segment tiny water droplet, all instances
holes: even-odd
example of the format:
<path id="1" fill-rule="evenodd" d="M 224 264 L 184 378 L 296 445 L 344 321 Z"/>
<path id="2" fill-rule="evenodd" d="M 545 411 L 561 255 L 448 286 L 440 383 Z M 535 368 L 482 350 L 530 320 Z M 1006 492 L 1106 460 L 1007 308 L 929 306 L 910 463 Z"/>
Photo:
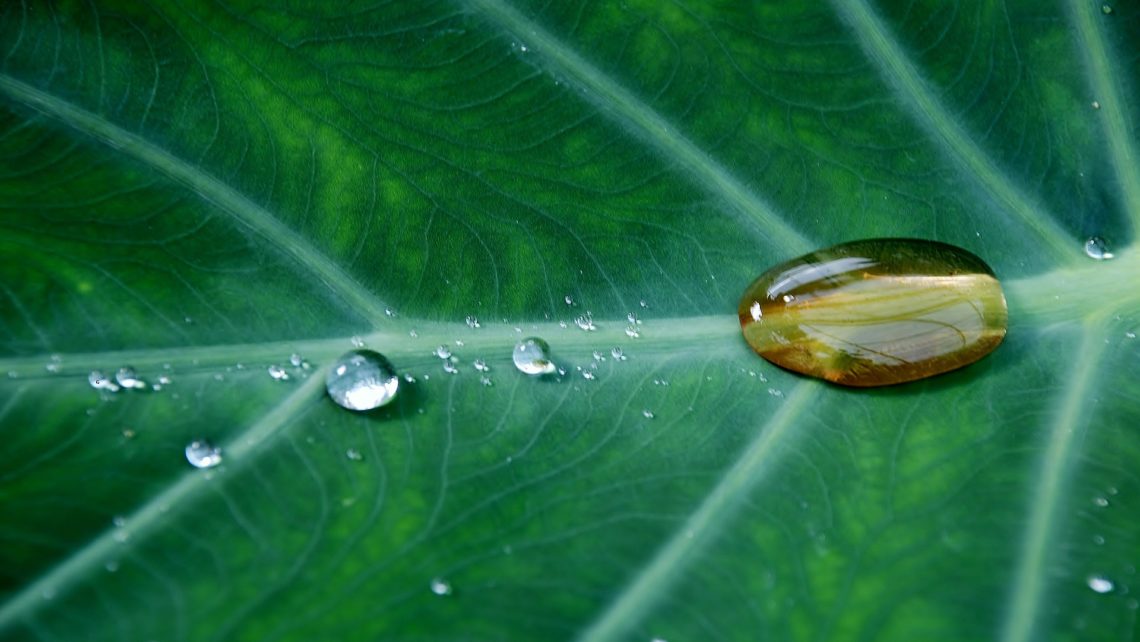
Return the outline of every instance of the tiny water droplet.
<path id="1" fill-rule="evenodd" d="M 606 357 L 599 351 L 592 351 L 592 356 L 594 361 L 605 361 Z"/>
<path id="2" fill-rule="evenodd" d="M 1101 106 L 1099 102 L 1100 101 L 1092 101 L 1091 103 L 1091 107 L 1095 110 L 1099 110 Z"/>
<path id="3" fill-rule="evenodd" d="M 1103 545 L 1106 540 L 1102 535 L 1097 534 L 1092 537 L 1093 543 L 1097 545 Z"/>
<path id="4" fill-rule="evenodd" d="M 399 377 L 386 357 L 372 350 L 358 349 L 346 353 L 334 362 L 326 378 L 326 390 L 335 403 L 347 409 L 360 411 L 371 410 L 382 406 L 392 401 L 396 395 L 398 389 Z"/>
<path id="5" fill-rule="evenodd" d="M 583 370 L 581 374 L 584 379 L 592 381 L 596 379 L 596 375 L 593 371 L 589 370 Z"/>
<path id="6" fill-rule="evenodd" d="M 589 332 L 598 330 L 593 321 L 591 312 L 587 311 L 585 315 L 580 316 L 575 319 L 575 323 L 579 329 Z"/>
<path id="7" fill-rule="evenodd" d="M 467 326 L 472 329 L 478 329 L 482 327 L 477 317 L 473 316 L 467 316 L 465 321 Z"/>
<path id="8" fill-rule="evenodd" d="M 458 368 L 450 361 L 445 361 L 443 365 L 443 370 L 450 374 L 458 374 L 459 372 Z"/>
<path id="9" fill-rule="evenodd" d="M 94 388 L 101 390 L 107 390 L 114 393 L 120 389 L 118 385 L 113 382 L 100 370 L 92 370 L 88 377 L 89 384 Z"/>
<path id="10" fill-rule="evenodd" d="M 636 339 L 636 338 L 640 338 L 640 332 L 636 325 L 630 325 L 625 329 L 625 333 L 628 337 Z"/>
<path id="11" fill-rule="evenodd" d="M 550 360 L 550 348 L 546 341 L 537 337 L 529 337 L 519 342 L 515 347 L 513 353 L 513 361 L 517 369 L 529 375 L 545 375 L 555 371 L 556 367 Z"/>
<path id="12" fill-rule="evenodd" d="M 169 385 L 172 381 L 171 377 L 164 375 L 160 375 L 157 380 L 157 383 L 164 385 Z"/>
<path id="13" fill-rule="evenodd" d="M 409 336 L 412 338 L 418 338 L 418 334 L 416 330 L 414 329 L 413 329 L 409 331 Z"/>
<path id="14" fill-rule="evenodd" d="M 1103 13 L 1103 14 L 1108 15 L 1112 13 L 1113 13 L 1113 9 L 1110 5 L 1106 4 L 1103 4 L 1101 8 Z"/>
<path id="15" fill-rule="evenodd" d="M 358 336 L 353 336 L 350 340 L 352 346 L 356 348 L 364 348 L 365 344 L 364 340 Z"/>
<path id="16" fill-rule="evenodd" d="M 567 294 L 564 298 L 564 301 L 567 306 L 573 306 L 574 302 L 571 296 Z"/>
<path id="17" fill-rule="evenodd" d="M 430 585 L 430 589 L 432 593 L 438 596 L 446 596 L 452 594 L 452 588 L 449 582 L 442 578 L 436 577 L 431 580 Z"/>
<path id="18" fill-rule="evenodd" d="M 648 308 L 648 305 L 646 301 L 644 300 L 640 300 L 639 303 L 640 307 L 643 308 Z"/>
<path id="19" fill-rule="evenodd" d="M 784 394 L 781 390 L 773 388 L 768 388 L 768 393 L 775 397 L 783 397 Z"/>
<path id="20" fill-rule="evenodd" d="M 112 520 L 113 526 L 117 528 L 124 528 L 126 525 L 126 521 L 125 517 L 121 516 L 114 516 Z"/>
<path id="21" fill-rule="evenodd" d="M 642 411 L 642 415 L 647 419 L 653 419 L 655 416 L 653 412 L 647 409 L 646 409 Z"/>
<path id="22" fill-rule="evenodd" d="M 1098 496 L 1093 499 L 1094 504 L 1099 507 L 1105 507 L 1109 506 L 1109 501 L 1107 498 Z"/>
<path id="23" fill-rule="evenodd" d="M 289 358 L 290 364 L 294 367 L 301 367 L 304 361 L 301 355 L 297 353 L 292 353 Z"/>
<path id="24" fill-rule="evenodd" d="M 388 307 L 386 307 L 384 311 L 386 316 L 390 317 L 394 317 L 396 316 L 396 312 L 392 309 Z"/>
<path id="25" fill-rule="evenodd" d="M 347 449 L 345 454 L 348 459 L 354 461 L 361 461 L 364 459 L 362 453 L 358 450 L 354 448 Z"/>
<path id="26" fill-rule="evenodd" d="M 1096 260 L 1108 260 L 1114 258 L 1114 254 L 1109 249 L 1107 242 L 1102 238 L 1094 235 L 1086 240 L 1084 246 L 1084 250 L 1087 256 Z"/>
<path id="27" fill-rule="evenodd" d="M 146 383 L 139 378 L 133 368 L 129 366 L 125 366 L 118 369 L 115 376 L 116 381 L 121 388 L 132 389 L 142 389 L 146 387 Z"/>
<path id="28" fill-rule="evenodd" d="M 196 440 L 185 446 L 185 456 L 188 462 L 193 466 L 197 468 L 211 468 L 221 463 L 222 459 L 221 450 L 204 440 Z"/>
<path id="29" fill-rule="evenodd" d="M 448 359 L 453 355 L 449 348 L 445 345 L 440 345 L 434 350 L 434 355 L 441 359 Z"/>
<path id="30" fill-rule="evenodd" d="M 492 380 L 486 376 L 480 376 L 480 382 L 483 386 L 488 387 L 492 386 L 493 384 Z"/>
<path id="31" fill-rule="evenodd" d="M 611 349 L 611 355 L 614 359 L 620 361 L 624 361 L 628 359 L 624 354 L 623 349 L 619 347 L 615 347 Z"/>
<path id="32" fill-rule="evenodd" d="M 413 375 L 409 374 L 405 374 L 403 379 L 409 383 L 413 384 L 417 382 L 416 378 Z"/>
<path id="33" fill-rule="evenodd" d="M 490 368 L 483 359 L 475 359 L 473 363 L 473 367 L 480 372 L 486 372 L 490 370 Z"/>
<path id="34" fill-rule="evenodd" d="M 1104 594 L 1113 591 L 1114 587 L 1114 583 L 1103 575 L 1095 574 L 1089 576 L 1087 579 L 1087 584 L 1090 589 L 1097 593 Z"/>
<path id="35" fill-rule="evenodd" d="M 50 373 L 59 373 L 62 369 L 61 364 L 54 362 L 50 362 L 45 365 L 45 370 Z"/>
<path id="36" fill-rule="evenodd" d="M 275 364 L 268 366 L 268 373 L 272 379 L 279 381 L 285 381 L 290 379 L 289 374 L 280 366 Z"/>

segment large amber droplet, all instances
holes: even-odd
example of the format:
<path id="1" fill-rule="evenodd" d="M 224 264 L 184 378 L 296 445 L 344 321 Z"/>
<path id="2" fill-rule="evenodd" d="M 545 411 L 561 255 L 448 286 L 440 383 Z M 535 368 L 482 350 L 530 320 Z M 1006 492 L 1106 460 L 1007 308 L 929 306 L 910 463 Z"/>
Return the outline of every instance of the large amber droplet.
<path id="1" fill-rule="evenodd" d="M 1007 307 L 1001 286 L 988 266 L 980 258 L 960 248 L 938 242 L 910 239 L 874 239 L 846 243 L 811 253 L 773 267 L 749 286 L 740 302 L 739 315 L 745 339 L 758 354 L 783 368 L 848 386 L 882 386 L 920 379 L 966 366 L 993 351 L 1006 335 Z"/>

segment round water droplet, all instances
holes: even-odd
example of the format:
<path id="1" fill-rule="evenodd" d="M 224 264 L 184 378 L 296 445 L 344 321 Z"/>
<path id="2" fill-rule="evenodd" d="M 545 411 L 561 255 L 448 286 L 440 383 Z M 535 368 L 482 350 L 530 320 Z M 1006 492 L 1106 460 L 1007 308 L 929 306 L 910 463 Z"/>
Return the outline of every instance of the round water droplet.
<path id="1" fill-rule="evenodd" d="M 296 353 L 292 353 L 289 358 L 290 364 L 294 367 L 301 367 L 304 360 L 300 354 Z"/>
<path id="2" fill-rule="evenodd" d="M 1109 501 L 1107 498 L 1098 496 L 1098 497 L 1093 498 L 1093 502 L 1096 506 L 1101 507 L 1105 507 L 1109 506 Z"/>
<path id="3" fill-rule="evenodd" d="M 115 376 L 116 381 L 121 388 L 132 389 L 141 389 L 146 388 L 146 383 L 139 378 L 133 368 L 129 366 L 125 366 L 118 369 Z"/>
<path id="4" fill-rule="evenodd" d="M 347 458 L 352 461 L 362 461 L 363 457 L 362 453 L 358 450 L 354 448 L 348 448 L 345 453 Z"/>
<path id="5" fill-rule="evenodd" d="M 1089 576 L 1087 579 L 1087 584 L 1089 588 L 1095 592 L 1103 594 L 1113 591 L 1114 587 L 1114 583 L 1103 575 L 1095 574 Z"/>
<path id="6" fill-rule="evenodd" d="M 193 466 L 197 468 L 211 468 L 221 463 L 222 459 L 221 450 L 204 440 L 196 440 L 185 446 L 185 456 L 188 462 Z"/>
<path id="7" fill-rule="evenodd" d="M 473 316 L 467 316 L 465 320 L 467 326 L 472 329 L 478 329 L 482 327 L 477 317 Z"/>
<path id="8" fill-rule="evenodd" d="M 1000 284 L 982 260 L 962 249 L 942 243 L 910 239 L 876 239 L 842 244 L 805 255 L 771 268 L 747 288 L 737 311 L 746 341 L 760 356 L 786 369 L 844 385 L 865 387 L 902 383 L 957 369 L 980 359 L 998 346 L 1006 334 L 1007 308 Z"/>
<path id="9" fill-rule="evenodd" d="M 480 372 L 486 372 L 490 370 L 490 368 L 483 359 L 475 359 L 473 363 L 473 367 Z"/>
<path id="10" fill-rule="evenodd" d="M 346 353 L 334 362 L 326 378 L 326 388 L 329 395 L 338 405 L 351 410 L 363 411 L 378 408 L 392 401 L 396 395 L 399 383 L 399 378 L 390 362 L 382 355 L 372 350 L 358 349 Z"/>
<path id="11" fill-rule="evenodd" d="M 628 359 L 624 354 L 623 348 L 618 347 L 614 347 L 611 351 L 611 355 L 614 359 L 620 361 L 624 361 Z"/>
<path id="12" fill-rule="evenodd" d="M 1086 240 L 1084 246 L 1084 250 L 1087 256 L 1096 260 L 1108 260 L 1114 258 L 1114 254 L 1110 251 L 1107 243 L 1102 237 L 1094 236 Z"/>
<path id="13" fill-rule="evenodd" d="M 630 325 L 625 329 L 625 333 L 628 337 L 636 339 L 636 338 L 640 338 L 640 332 L 636 325 Z"/>
<path id="14" fill-rule="evenodd" d="M 448 359 L 453 355 L 449 348 L 445 345 L 440 345 L 435 349 L 434 353 L 437 357 L 444 360 Z"/>
<path id="15" fill-rule="evenodd" d="M 285 369 L 275 364 L 269 366 L 267 370 L 269 374 L 274 380 L 283 381 L 287 380 L 290 378 Z"/>
<path id="16" fill-rule="evenodd" d="M 452 588 L 449 582 L 442 578 L 432 578 L 430 585 L 430 589 L 432 593 L 438 596 L 446 596 L 452 594 Z"/>
<path id="17" fill-rule="evenodd" d="M 443 370 L 450 374 L 458 374 L 459 371 L 455 364 L 450 361 L 445 361 L 443 365 Z"/>
<path id="18" fill-rule="evenodd" d="M 575 323 L 579 329 L 589 332 L 598 330 L 593 322 L 592 315 L 589 311 L 584 315 L 580 316 L 575 319 Z"/>
<path id="19" fill-rule="evenodd" d="M 92 370 L 88 378 L 89 383 L 93 388 L 101 390 L 107 390 L 113 392 L 117 391 L 120 389 L 118 385 L 110 380 L 106 374 L 99 370 Z"/>
<path id="20" fill-rule="evenodd" d="M 529 375 L 541 375 L 553 373 L 557 368 L 550 360 L 550 348 L 546 341 L 537 337 L 531 337 L 523 340 L 516 345 L 513 354 L 513 362 L 519 370 Z"/>
<path id="21" fill-rule="evenodd" d="M 646 409 L 642 411 L 642 415 L 647 419 L 653 419 L 655 416 L 653 412 L 647 409 Z"/>

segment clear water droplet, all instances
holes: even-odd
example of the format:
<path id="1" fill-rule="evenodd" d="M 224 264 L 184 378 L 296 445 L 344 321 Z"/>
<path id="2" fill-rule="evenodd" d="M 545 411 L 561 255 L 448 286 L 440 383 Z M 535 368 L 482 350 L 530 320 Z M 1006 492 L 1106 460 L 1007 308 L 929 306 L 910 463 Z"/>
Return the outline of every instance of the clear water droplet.
<path id="1" fill-rule="evenodd" d="M 477 317 L 473 316 L 467 316 L 465 321 L 467 326 L 472 329 L 478 329 L 482 327 Z"/>
<path id="2" fill-rule="evenodd" d="M 579 329 L 589 332 L 598 330 L 593 321 L 591 312 L 587 311 L 585 315 L 580 316 L 575 319 L 575 323 Z"/>
<path id="3" fill-rule="evenodd" d="M 515 347 L 513 353 L 513 361 L 517 369 L 529 375 L 545 375 L 555 371 L 556 367 L 550 360 L 550 348 L 546 341 L 537 337 L 529 337 L 519 342 Z"/>
<path id="4" fill-rule="evenodd" d="M 1098 497 L 1093 498 L 1093 502 L 1096 506 L 1101 507 L 1105 507 L 1109 506 L 1109 501 L 1107 498 L 1098 496 Z"/>
<path id="5" fill-rule="evenodd" d="M 396 316 L 396 312 L 392 309 L 388 307 L 386 307 L 384 311 L 386 316 L 390 317 L 394 317 Z"/>
<path id="6" fill-rule="evenodd" d="M 410 374 L 405 374 L 404 376 L 404 380 L 411 384 L 413 384 L 417 382 L 416 378 L 412 375 Z"/>
<path id="7" fill-rule="evenodd" d="M 1103 575 L 1097 574 L 1088 576 L 1087 580 L 1087 584 L 1090 589 L 1097 593 L 1104 594 L 1113 591 L 1114 587 L 1114 583 Z"/>
<path id="8" fill-rule="evenodd" d="M 45 370 L 50 373 L 57 373 L 61 372 L 62 368 L 61 364 L 54 362 L 50 362 L 45 365 Z"/>
<path id="9" fill-rule="evenodd" d="M 599 351 L 594 350 L 592 353 L 593 360 L 598 362 L 606 360 L 606 357 Z"/>
<path id="10" fill-rule="evenodd" d="M 164 385 L 169 385 L 172 381 L 171 377 L 164 375 L 160 375 L 157 379 L 157 383 Z"/>
<path id="11" fill-rule="evenodd" d="M 106 390 L 114 393 L 120 389 L 118 385 L 110 380 L 105 373 L 99 370 L 92 370 L 88 377 L 89 384 L 94 388 L 98 390 Z"/>
<path id="12" fill-rule="evenodd" d="M 768 388 L 768 393 L 775 397 L 783 397 L 784 394 L 781 390 L 773 388 Z"/>
<path id="13" fill-rule="evenodd" d="M 301 367 L 304 361 L 301 355 L 297 353 L 292 353 L 289 358 L 290 364 L 294 367 Z"/>
<path id="14" fill-rule="evenodd" d="M 434 355 L 441 359 L 448 359 L 453 355 L 449 348 L 445 345 L 440 345 L 434 350 Z"/>
<path id="15" fill-rule="evenodd" d="M 583 378 L 587 380 L 592 381 L 596 379 L 596 375 L 593 371 L 589 370 L 583 370 L 581 374 Z"/>
<path id="16" fill-rule="evenodd" d="M 445 361 L 443 365 L 443 370 L 448 373 L 453 375 L 459 373 L 459 371 L 455 364 L 450 361 Z"/>
<path id="17" fill-rule="evenodd" d="M 475 359 L 473 363 L 473 367 L 480 372 L 486 372 L 490 370 L 490 368 L 483 359 Z"/>
<path id="18" fill-rule="evenodd" d="M 110 573 L 114 573 L 118 571 L 120 567 L 120 563 L 116 560 L 109 560 L 104 565 L 105 570 Z"/>
<path id="19" fill-rule="evenodd" d="M 640 300 L 639 303 L 640 307 L 643 308 L 648 308 L 648 305 L 646 301 L 644 300 Z"/>
<path id="20" fill-rule="evenodd" d="M 272 379 L 279 381 L 285 381 L 290 379 L 289 374 L 280 366 L 274 364 L 269 366 L 267 370 Z"/>
<path id="21" fill-rule="evenodd" d="M 139 378 L 133 368 L 129 366 L 125 366 L 118 369 L 115 376 L 116 381 L 121 388 L 132 389 L 142 389 L 146 387 L 146 383 Z"/>
<path id="22" fill-rule="evenodd" d="M 1092 537 L 1093 543 L 1097 545 L 1104 545 L 1106 540 L 1105 540 L 1104 536 L 1097 534 Z"/>
<path id="23" fill-rule="evenodd" d="M 624 361 L 628 359 L 624 354 L 623 349 L 619 347 L 615 347 L 611 349 L 611 355 L 614 359 L 620 361 Z"/>
<path id="24" fill-rule="evenodd" d="M 1108 260 L 1114 258 L 1114 254 L 1110 251 L 1107 242 L 1102 238 L 1094 235 L 1085 241 L 1084 248 L 1086 255 L 1096 260 Z"/>
<path id="25" fill-rule="evenodd" d="M 1103 4 L 1101 8 L 1102 9 L 1102 13 L 1106 15 L 1109 15 L 1113 13 L 1113 9 L 1110 5 L 1106 4 Z"/>
<path id="26" fill-rule="evenodd" d="M 409 331 L 409 337 L 414 338 L 418 338 L 419 335 L 415 329 L 413 329 Z"/>
<path id="27" fill-rule="evenodd" d="M 211 468 L 216 466 L 221 463 L 222 459 L 221 450 L 205 440 L 196 440 L 191 442 L 185 448 L 185 456 L 188 462 L 193 466 L 197 468 Z"/>
<path id="28" fill-rule="evenodd" d="M 630 325 L 625 329 L 625 333 L 628 337 L 636 339 L 636 338 L 640 338 L 640 332 L 636 325 Z"/>
<path id="29" fill-rule="evenodd" d="M 362 461 L 364 458 L 360 451 L 354 448 L 347 449 L 345 454 L 348 459 L 352 461 Z"/>
<path id="30" fill-rule="evenodd" d="M 372 350 L 358 349 L 346 353 L 334 362 L 326 378 L 326 390 L 335 403 L 349 410 L 363 411 L 378 408 L 390 402 L 395 398 L 398 388 L 399 378 L 394 368 L 386 357 Z"/>
<path id="31" fill-rule="evenodd" d="M 485 376 L 480 376 L 480 382 L 484 387 L 489 387 L 493 385 L 493 381 L 489 377 Z"/>
<path id="32" fill-rule="evenodd" d="M 653 412 L 647 409 L 646 409 L 642 411 L 642 415 L 647 419 L 653 419 L 655 416 Z"/>
<path id="33" fill-rule="evenodd" d="M 432 593 L 438 596 L 446 596 L 452 594 L 452 588 L 450 583 L 446 580 L 442 578 L 436 577 L 431 580 L 430 585 L 430 589 Z"/>
<path id="34" fill-rule="evenodd" d="M 567 294 L 564 298 L 564 301 L 567 306 L 573 306 L 574 302 L 571 296 Z"/>
<path id="35" fill-rule="evenodd" d="M 365 344 L 364 340 L 358 336 L 353 336 L 350 340 L 352 346 L 356 348 L 364 348 Z"/>

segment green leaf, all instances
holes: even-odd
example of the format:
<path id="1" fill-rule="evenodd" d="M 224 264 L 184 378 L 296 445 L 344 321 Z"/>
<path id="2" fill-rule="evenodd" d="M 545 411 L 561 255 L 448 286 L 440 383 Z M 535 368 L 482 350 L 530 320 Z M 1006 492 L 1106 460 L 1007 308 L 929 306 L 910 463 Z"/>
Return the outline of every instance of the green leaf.
<path id="1" fill-rule="evenodd" d="M 0 4 L 0 373 L 0 638 L 16 640 L 1003 640 L 1123 640 L 1137 637 L 1136 551 L 1140 549 L 1140 362 L 1138 68 L 1140 12 L 1079 0 L 997 3 L 938 2 L 722 3 L 603 2 L 143 3 L 110 1 Z M 735 313 L 738 296 L 767 267 L 817 247 L 874 236 L 931 238 L 981 255 L 1003 280 L 1011 311 L 1008 339 L 987 359 L 942 377 L 886 389 L 848 390 L 791 375 L 764 362 L 743 343 Z M 356 336 L 408 375 L 394 404 L 374 413 L 349 413 L 324 395 L 325 372 Z M 565 376 L 530 379 L 511 366 L 512 345 L 530 334 L 547 339 Z M 129 365 L 155 390 L 97 391 L 87 376 Z M 202 438 L 222 447 L 221 467 L 192 470 L 182 448 Z M 1088 237 L 1106 238 L 1116 258 L 1094 262 L 1082 249 Z M 442 344 L 454 352 L 456 375 L 433 353 Z M 268 366 L 284 366 L 290 380 L 269 377 Z"/>

